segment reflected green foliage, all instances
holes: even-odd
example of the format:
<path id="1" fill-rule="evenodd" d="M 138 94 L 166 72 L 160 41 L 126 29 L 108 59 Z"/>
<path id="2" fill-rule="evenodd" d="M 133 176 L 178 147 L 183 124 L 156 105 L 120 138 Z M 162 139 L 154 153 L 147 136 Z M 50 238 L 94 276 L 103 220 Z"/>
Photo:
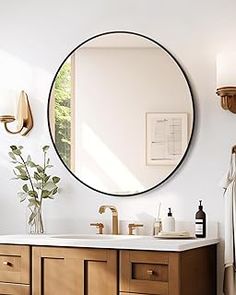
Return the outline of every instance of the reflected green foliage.
<path id="1" fill-rule="evenodd" d="M 71 64 L 69 59 L 63 65 L 57 75 L 54 86 L 55 108 L 55 142 L 57 149 L 63 160 L 70 168 L 71 148 Z"/>

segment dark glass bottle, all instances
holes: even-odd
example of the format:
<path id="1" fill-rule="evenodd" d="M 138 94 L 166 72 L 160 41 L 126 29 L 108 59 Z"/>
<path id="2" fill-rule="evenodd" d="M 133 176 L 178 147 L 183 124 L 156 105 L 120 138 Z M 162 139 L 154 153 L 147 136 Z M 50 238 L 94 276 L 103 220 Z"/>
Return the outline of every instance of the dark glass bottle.
<path id="1" fill-rule="evenodd" d="M 200 200 L 199 211 L 196 213 L 195 218 L 195 234 L 197 238 L 205 238 L 206 236 L 206 215 L 204 211 L 203 212 L 202 200 Z"/>

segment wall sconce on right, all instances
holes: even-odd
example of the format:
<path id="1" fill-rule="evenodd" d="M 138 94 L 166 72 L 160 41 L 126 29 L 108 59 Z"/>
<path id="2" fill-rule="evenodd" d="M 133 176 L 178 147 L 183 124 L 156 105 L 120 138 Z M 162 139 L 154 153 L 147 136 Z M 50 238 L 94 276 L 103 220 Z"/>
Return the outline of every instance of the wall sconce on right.
<path id="1" fill-rule="evenodd" d="M 216 92 L 221 98 L 221 105 L 224 110 L 228 110 L 234 113 L 236 113 L 236 52 L 229 52 L 227 53 L 223 53 L 218 55 L 217 58 L 217 92 Z"/>

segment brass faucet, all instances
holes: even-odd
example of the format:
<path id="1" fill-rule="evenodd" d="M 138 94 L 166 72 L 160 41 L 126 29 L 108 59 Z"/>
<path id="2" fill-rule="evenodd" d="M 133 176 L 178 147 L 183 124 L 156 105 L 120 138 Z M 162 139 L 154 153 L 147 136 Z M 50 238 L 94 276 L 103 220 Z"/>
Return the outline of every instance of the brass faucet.
<path id="1" fill-rule="evenodd" d="M 101 214 L 105 213 L 105 211 L 108 207 L 112 212 L 112 234 L 117 235 L 118 235 L 118 212 L 115 206 L 107 205 L 101 205 L 99 209 L 99 213 Z"/>

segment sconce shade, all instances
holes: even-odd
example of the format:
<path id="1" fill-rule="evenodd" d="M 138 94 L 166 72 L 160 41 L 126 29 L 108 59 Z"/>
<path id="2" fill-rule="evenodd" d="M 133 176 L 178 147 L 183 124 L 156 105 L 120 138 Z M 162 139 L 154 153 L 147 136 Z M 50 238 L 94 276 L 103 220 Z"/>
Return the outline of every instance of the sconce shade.
<path id="1" fill-rule="evenodd" d="M 224 110 L 228 110 L 234 113 L 236 113 L 236 52 L 229 52 L 227 53 L 223 53 L 218 55 L 217 58 L 217 92 L 216 92 L 221 98 L 221 105 Z"/>
<path id="2" fill-rule="evenodd" d="M 217 56 L 217 88 L 228 87 L 236 87 L 236 52 L 231 52 L 229 53 L 222 53 Z"/>

